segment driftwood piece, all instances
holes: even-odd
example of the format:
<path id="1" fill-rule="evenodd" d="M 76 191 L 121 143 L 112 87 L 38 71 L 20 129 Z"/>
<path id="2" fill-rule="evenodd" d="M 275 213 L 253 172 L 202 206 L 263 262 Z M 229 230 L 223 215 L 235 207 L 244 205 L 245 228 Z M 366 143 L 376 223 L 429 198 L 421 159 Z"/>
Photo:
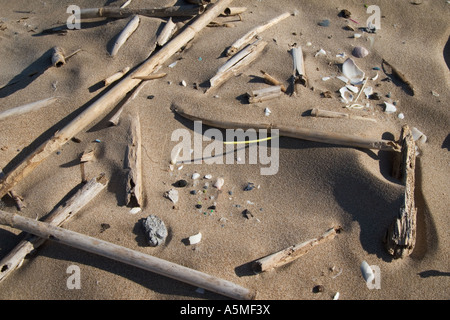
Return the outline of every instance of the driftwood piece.
<path id="1" fill-rule="evenodd" d="M 291 53 L 292 51 L 294 69 L 293 76 L 293 80 L 294 92 L 296 92 L 296 84 L 298 84 L 302 85 L 306 87 L 307 85 L 307 76 L 306 78 L 304 59 L 302 48 L 299 46 L 300 47 L 296 47 L 292 48 Z"/>
<path id="2" fill-rule="evenodd" d="M 123 77 L 130 69 L 129 67 L 125 67 L 125 68 L 120 71 L 119 71 L 103 80 L 104 86 L 106 87 Z"/>
<path id="3" fill-rule="evenodd" d="M 210 79 L 210 87 L 207 91 L 218 87 L 232 77 L 237 75 L 250 64 L 255 61 L 257 57 L 261 54 L 267 44 L 267 42 L 260 40 L 256 40 L 255 42 L 247 46 L 238 53 L 231 58 L 222 66 L 218 70 L 215 76 Z"/>
<path id="4" fill-rule="evenodd" d="M 26 205 L 23 200 L 24 200 L 23 197 L 22 197 L 15 192 L 16 191 L 11 190 L 9 193 L 10 196 L 14 201 L 18 210 L 21 211 L 22 211 L 22 209 L 26 207 Z"/>
<path id="5" fill-rule="evenodd" d="M 206 119 L 186 113 L 182 108 L 176 105 L 172 105 L 172 110 L 181 116 L 192 121 L 202 121 L 203 125 L 207 125 L 213 127 L 227 129 L 241 129 L 245 130 L 250 129 L 256 129 L 279 130 L 279 136 L 282 136 L 311 141 L 359 148 L 383 150 L 393 152 L 400 152 L 401 148 L 397 142 L 388 140 L 366 138 L 348 134 L 321 131 L 312 129 L 282 126 L 274 124 L 256 123 L 243 123 Z"/>
<path id="6" fill-rule="evenodd" d="M 59 130 L 49 139 L 36 148 L 29 156 L 18 164 L 0 180 L 0 198 L 10 191 L 15 185 L 30 173 L 43 161 L 59 148 L 84 129 L 101 115 L 111 111 L 118 103 L 124 99 L 126 95 L 143 81 L 138 79 L 133 79 L 133 77 L 151 74 L 190 41 L 228 6 L 233 0 L 219 0 L 209 8 L 186 28 L 157 52 L 144 62 L 133 72 L 124 78 L 116 85 L 101 96 L 84 109 L 80 114 Z"/>
<path id="7" fill-rule="evenodd" d="M 118 36 L 111 50 L 110 56 L 115 56 L 118 52 L 120 48 L 124 45 L 127 40 L 134 32 L 138 27 L 140 22 L 140 19 L 138 15 L 134 15 L 130 20 L 125 27 Z"/>
<path id="8" fill-rule="evenodd" d="M 281 96 L 281 87 L 279 86 L 272 86 L 265 88 L 251 91 L 247 93 L 247 94 L 249 98 L 249 103 L 256 103 L 265 101 L 277 98 Z"/>
<path id="9" fill-rule="evenodd" d="M 143 192 L 142 181 L 142 157 L 141 134 L 141 128 L 139 114 L 134 116 L 130 116 L 129 141 L 127 149 L 127 160 L 125 166 L 127 172 L 126 195 L 126 204 L 135 207 L 140 207 L 142 204 L 142 196 Z"/>
<path id="10" fill-rule="evenodd" d="M 416 156 L 415 143 L 409 127 L 405 125 L 402 130 L 401 138 L 402 144 L 402 151 L 394 161 L 393 176 L 401 180 L 405 187 L 403 199 L 403 203 L 399 211 L 398 216 L 386 232 L 385 245 L 388 252 L 395 258 L 403 258 L 409 256 L 414 250 L 416 239 L 416 223 L 417 209 L 415 205 L 414 191 L 415 187 L 415 170 Z"/>
<path id="11" fill-rule="evenodd" d="M 136 76 L 132 78 L 135 79 L 146 80 L 144 81 L 159 79 L 164 77 L 168 74 L 164 73 L 159 73 L 157 74 L 153 74 L 146 76 Z"/>
<path id="12" fill-rule="evenodd" d="M 267 83 L 276 86 L 280 86 L 282 92 L 286 92 L 286 87 L 280 81 L 276 79 L 272 76 L 266 72 L 262 70 L 261 69 L 261 73 L 263 74 L 263 77 L 266 82 Z"/>
<path id="13" fill-rule="evenodd" d="M 192 269 L 134 250 L 92 237 L 68 230 L 39 221 L 27 218 L 0 210 L 0 223 L 33 234 L 42 238 L 51 240 L 120 262 L 152 272 L 214 292 L 230 298 L 244 300 L 254 299 L 256 294 L 248 289 L 242 287 L 232 282 Z"/>
<path id="14" fill-rule="evenodd" d="M 367 121 L 376 122 L 376 120 L 372 118 L 361 116 L 354 115 L 346 113 L 340 112 L 331 111 L 318 109 L 319 108 L 313 108 L 311 111 L 311 116 L 315 117 L 334 118 L 345 118 L 359 120 L 363 120 Z"/>
<path id="15" fill-rule="evenodd" d="M 231 16 L 238 15 L 246 11 L 247 9 L 247 7 L 230 7 L 225 9 L 222 15 L 225 16 Z"/>
<path id="16" fill-rule="evenodd" d="M 88 182 L 69 199 L 65 204 L 60 206 L 46 216 L 45 222 L 54 226 L 59 226 L 66 222 L 82 209 L 106 187 L 108 181 L 103 174 L 97 177 L 92 179 Z M 12 272 L 21 266 L 22 262 L 28 254 L 35 250 L 47 240 L 33 235 L 29 234 L 19 242 L 13 250 L 0 261 L 0 281 L 4 280 Z"/>
<path id="17" fill-rule="evenodd" d="M 341 231 L 341 227 L 333 227 L 328 230 L 318 238 L 315 238 L 299 244 L 294 245 L 280 251 L 267 256 L 257 260 L 252 263 L 252 269 L 258 273 L 267 271 L 287 264 L 299 258 L 304 255 L 308 252 L 314 247 L 329 240 L 333 239 Z"/>
<path id="18" fill-rule="evenodd" d="M 37 111 L 44 107 L 46 107 L 54 103 L 57 99 L 56 97 L 51 97 L 24 105 L 16 107 L 0 112 L 0 121 L 12 116 L 15 116 L 25 114 L 25 113 Z"/>
<path id="19" fill-rule="evenodd" d="M 81 19 L 110 18 L 125 18 L 136 15 L 151 17 L 165 18 L 172 17 L 192 17 L 196 15 L 200 14 L 204 12 L 204 6 L 188 5 L 184 5 L 182 6 L 175 6 L 160 8 L 137 9 L 125 8 L 114 8 L 110 7 L 94 8 L 89 8 L 81 9 L 80 14 Z"/>
<path id="20" fill-rule="evenodd" d="M 227 49 L 226 54 L 228 56 L 232 56 L 242 49 L 242 48 L 255 40 L 256 36 L 283 20 L 290 16 L 290 13 L 286 12 L 270 20 L 266 23 L 262 25 L 256 27 L 252 29 L 243 36 L 237 40 Z"/>
<path id="21" fill-rule="evenodd" d="M 172 20 L 172 18 L 169 18 L 169 19 L 163 28 L 163 29 L 157 38 L 157 44 L 158 46 L 162 46 L 169 41 L 169 40 L 173 35 L 176 32 L 177 26 Z"/>
<path id="22" fill-rule="evenodd" d="M 52 48 L 52 53 L 51 58 L 52 66 L 59 68 L 60 67 L 64 65 L 65 65 L 66 61 L 64 50 L 60 47 L 56 47 Z"/>

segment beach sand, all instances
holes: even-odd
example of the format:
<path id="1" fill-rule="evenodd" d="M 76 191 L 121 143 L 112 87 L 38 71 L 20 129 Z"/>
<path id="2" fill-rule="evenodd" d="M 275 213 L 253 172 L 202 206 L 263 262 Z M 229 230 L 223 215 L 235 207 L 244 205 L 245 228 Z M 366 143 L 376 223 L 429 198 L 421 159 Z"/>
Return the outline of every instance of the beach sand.
<path id="1" fill-rule="evenodd" d="M 332 300 L 338 291 L 340 300 L 450 299 L 449 216 L 450 147 L 449 132 L 449 61 L 448 50 L 450 5 L 445 1 L 424 0 L 418 5 L 405 1 L 376 1 L 366 3 L 380 7 L 381 27 L 375 34 L 359 30 L 371 15 L 361 1 L 281 1 L 235 0 L 231 6 L 248 8 L 240 17 L 220 17 L 214 21 L 231 22 L 236 26 L 202 29 L 185 49 L 168 58 L 159 71 L 167 73 L 166 77 L 148 82 L 136 98 L 127 105 L 117 126 L 108 126 L 106 113 L 76 135 L 78 142 L 68 141 L 13 188 L 28 205 L 20 213 L 6 195 L 1 202 L 2 210 L 39 220 L 65 201 L 82 185 L 79 157 L 85 150 L 96 149 L 96 160 L 85 164 L 86 179 L 105 173 L 108 187 L 65 224 L 64 228 L 104 240 L 228 280 L 257 293 L 257 300 Z M 103 79 L 126 67 L 134 68 L 144 61 L 165 19 L 141 17 L 140 25 L 114 58 L 108 55 L 112 42 L 129 19 L 105 19 L 83 23 L 80 30 L 69 30 L 66 35 L 42 34 L 42 30 L 66 25 L 68 6 L 74 4 L 82 8 L 121 5 L 122 1 L 3 1 L 0 17 L 0 85 L 14 83 L 0 90 L 0 111 L 57 95 L 58 101 L 45 109 L 2 120 L 0 126 L 0 166 L 6 174 L 36 148 L 88 106 L 105 90 L 100 84 Z M 428 137 L 426 143 L 419 143 L 416 172 L 417 240 L 413 254 L 402 259 L 394 259 L 387 252 L 382 241 L 386 231 L 399 213 L 404 186 L 390 175 L 393 155 L 386 151 L 368 150 L 283 137 L 279 138 L 278 169 L 273 175 L 262 175 L 260 170 L 269 164 L 249 163 L 249 148 L 241 159 L 221 164 L 185 163 L 181 169 L 169 170 L 171 152 L 180 140 L 171 138 L 174 132 L 187 132 L 194 137 L 193 122 L 173 116 L 172 105 L 204 118 L 245 123 L 266 123 L 351 134 L 368 138 L 397 140 L 404 124 L 417 128 Z M 47 241 L 16 270 L 0 283 L 0 299 L 129 300 L 212 300 L 224 297 L 172 279 L 55 242 Z M 262 24 L 284 12 L 296 13 L 259 35 L 268 45 L 256 61 L 214 91 L 205 93 L 209 80 L 225 62 L 224 50 L 253 27 Z M 129 116 L 139 114 L 142 131 L 142 155 L 144 202 L 141 212 L 132 215 L 125 201 L 125 162 Z M 347 109 L 339 97 L 341 65 L 350 56 L 365 73 L 381 101 L 359 97 L 364 109 Z M 335 238 L 319 245 L 292 263 L 260 274 L 251 272 L 251 261 L 319 236 L 335 225 L 343 228 Z M 269 86 L 261 80 L 261 69 L 288 85 L 288 93 L 276 99 L 254 104 L 247 103 L 246 92 Z M 167 226 L 169 234 L 163 246 L 149 247 L 140 222 L 151 214 L 158 216 Z M 290 95 L 293 64 L 290 49 L 294 46 L 302 46 L 309 86 L 299 87 L 296 95 Z M 21 239 L 21 231 L 3 225 L 0 229 L 0 258 L 5 257 Z M 316 108 L 372 117 L 376 122 L 311 117 L 307 111 Z M 414 86 L 415 94 L 411 95 L 381 70 L 383 58 L 399 69 Z M 58 45 L 68 53 L 83 49 L 59 68 L 48 68 L 48 50 Z M 379 268 L 379 288 L 368 288 L 359 267 L 363 261 Z M 74 264 L 80 268 L 80 289 L 67 289 L 68 268 Z M 177 207 L 163 195 L 181 178 L 189 183 L 180 189 Z M 148 8 L 174 5 L 174 1 L 132 1 L 129 8 Z M 365 46 L 370 54 L 363 58 L 351 57 L 354 46 Z M 187 246 L 185 239 L 201 231 L 201 243 Z M 226 182 L 220 195 L 211 185 L 218 176 Z M 397 104 L 397 112 L 390 114 L 384 112 L 384 101 Z M 338 16 L 342 8 L 351 11 L 351 20 Z M 255 183 L 255 190 L 243 191 L 248 182 Z M 195 184 L 191 177 L 197 171 L 201 177 Z M 249 209 L 254 217 L 249 219 L 241 213 Z M 317 25 L 324 19 L 329 19 L 329 27 Z M 331 91 L 331 98 L 321 97 L 324 91 Z M 323 286 L 323 292 L 314 292 L 317 285 Z M 208 173 L 214 177 L 209 181 L 202 177 Z M 345 30 L 347 25 L 354 26 L 355 31 Z M 315 55 L 322 48 L 327 55 Z M 265 108 L 272 110 L 268 117 L 264 112 Z M 212 143 L 204 140 L 203 149 Z M 206 209 L 215 203 L 216 210 Z M 210 187 L 202 192 L 207 181 Z"/>

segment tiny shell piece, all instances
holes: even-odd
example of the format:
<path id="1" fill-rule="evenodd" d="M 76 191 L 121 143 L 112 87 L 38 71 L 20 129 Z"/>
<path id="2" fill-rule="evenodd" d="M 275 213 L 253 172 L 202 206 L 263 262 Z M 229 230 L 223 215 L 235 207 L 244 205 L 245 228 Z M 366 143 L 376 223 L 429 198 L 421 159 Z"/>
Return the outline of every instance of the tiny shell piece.
<path id="1" fill-rule="evenodd" d="M 196 244 L 200 242 L 202 237 L 202 235 L 200 232 L 197 234 L 189 237 L 189 244 L 191 245 Z"/>
<path id="2" fill-rule="evenodd" d="M 343 63 L 342 67 L 342 71 L 344 75 L 344 76 L 350 80 L 351 84 L 356 85 L 361 84 L 364 78 L 365 74 L 355 63 L 351 58 L 349 58 Z"/>
<path id="3" fill-rule="evenodd" d="M 373 281 L 375 277 L 372 269 L 365 260 L 361 264 L 360 268 L 364 279 L 365 279 L 366 283 L 370 283 Z"/>
<path id="4" fill-rule="evenodd" d="M 199 178 L 200 176 L 200 174 L 199 173 L 195 173 L 192 175 L 192 179 L 195 180 Z"/>
<path id="5" fill-rule="evenodd" d="M 389 113 L 387 114 L 393 113 L 397 111 L 397 109 L 394 105 L 390 103 L 384 102 L 385 104 L 385 113 Z"/>
<path id="6" fill-rule="evenodd" d="M 222 186 L 223 188 L 224 183 L 224 179 L 222 178 L 218 178 L 216 182 L 215 182 L 213 186 L 218 189 L 221 190 Z"/>

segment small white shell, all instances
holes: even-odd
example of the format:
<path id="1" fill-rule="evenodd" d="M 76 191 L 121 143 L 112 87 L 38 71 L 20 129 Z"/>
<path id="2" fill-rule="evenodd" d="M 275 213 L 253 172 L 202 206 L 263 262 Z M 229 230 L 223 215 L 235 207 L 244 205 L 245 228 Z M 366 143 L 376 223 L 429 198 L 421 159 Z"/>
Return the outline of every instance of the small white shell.
<path id="1" fill-rule="evenodd" d="M 361 58 L 366 57 L 369 53 L 369 51 L 365 48 L 361 46 L 356 46 L 352 51 L 353 56 L 358 57 L 356 58 Z"/>
<path id="2" fill-rule="evenodd" d="M 347 84 L 349 81 L 350 80 L 343 76 L 337 76 L 336 78 L 342 81 Z"/>
<path id="3" fill-rule="evenodd" d="M 269 116 L 271 114 L 271 110 L 269 108 L 265 108 L 264 112 L 266 116 Z"/>
<path id="4" fill-rule="evenodd" d="M 136 214 L 142 210 L 140 207 L 136 207 L 132 208 L 129 212 L 131 214 Z"/>
<path id="5" fill-rule="evenodd" d="M 215 182 L 213 186 L 218 189 L 221 190 L 222 186 L 223 188 L 224 183 L 224 179 L 222 178 L 218 178 L 216 182 Z"/>
<path id="6" fill-rule="evenodd" d="M 200 174 L 199 173 L 195 173 L 192 175 L 192 179 L 195 180 L 199 178 L 200 176 Z"/>
<path id="7" fill-rule="evenodd" d="M 333 298 L 333 300 L 338 300 L 340 295 L 339 292 L 336 292 L 336 293 Z"/>
<path id="8" fill-rule="evenodd" d="M 361 84 L 364 78 L 365 74 L 355 63 L 351 58 L 349 58 L 343 63 L 342 67 L 342 71 L 345 77 L 349 79 L 351 84 L 356 85 Z"/>
<path id="9" fill-rule="evenodd" d="M 367 99 L 368 97 L 369 99 L 370 95 L 374 94 L 373 93 L 373 89 L 370 85 L 369 87 L 366 87 L 363 91 Z"/>
<path id="10" fill-rule="evenodd" d="M 385 104 L 385 110 L 384 112 L 389 114 L 392 113 L 396 112 L 397 110 L 396 106 L 390 103 L 384 102 Z"/>
<path id="11" fill-rule="evenodd" d="M 341 95 L 341 96 L 345 103 L 352 102 L 353 100 L 353 96 L 350 90 L 346 87 L 342 87 L 339 91 Z"/>
<path id="12" fill-rule="evenodd" d="M 210 174 L 208 174 L 203 177 L 206 179 L 211 179 L 212 177 L 212 175 Z"/>
<path id="13" fill-rule="evenodd" d="M 359 88 L 355 86 L 348 84 L 347 83 L 346 88 L 347 88 L 354 93 L 358 93 L 359 92 Z"/>
<path id="14" fill-rule="evenodd" d="M 191 236 L 190 236 L 188 240 L 189 240 L 189 244 L 191 245 L 196 244 L 200 242 L 202 237 L 202 234 L 199 232 L 198 234 Z"/>
<path id="15" fill-rule="evenodd" d="M 182 80 L 180 84 L 185 87 L 187 86 L 187 84 L 185 80 Z"/>
<path id="16" fill-rule="evenodd" d="M 374 281 L 375 276 L 372 269 L 365 260 L 361 264 L 360 268 L 364 279 L 365 279 L 366 283 L 372 283 L 373 279 Z"/>
<path id="17" fill-rule="evenodd" d="M 411 131 L 414 141 L 418 141 L 422 143 L 425 143 L 427 140 L 427 136 L 424 134 L 419 130 L 415 127 L 411 128 Z"/>
<path id="18" fill-rule="evenodd" d="M 403 113 L 399 113 L 398 116 L 399 119 L 404 119 L 405 117 Z"/>
<path id="19" fill-rule="evenodd" d="M 320 49 L 315 55 L 316 58 L 318 55 L 326 55 L 326 51 L 324 49 Z"/>

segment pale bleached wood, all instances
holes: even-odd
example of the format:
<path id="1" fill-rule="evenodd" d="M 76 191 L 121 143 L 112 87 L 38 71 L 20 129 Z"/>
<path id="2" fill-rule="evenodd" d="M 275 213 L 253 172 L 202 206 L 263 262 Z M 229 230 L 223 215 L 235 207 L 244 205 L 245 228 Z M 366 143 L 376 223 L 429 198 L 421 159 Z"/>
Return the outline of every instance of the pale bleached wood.
<path id="1" fill-rule="evenodd" d="M 18 164 L 0 180 L 0 198 L 2 197 L 36 168 L 41 163 L 78 133 L 83 130 L 96 119 L 105 113 L 110 112 L 118 103 L 124 99 L 127 94 L 140 84 L 142 80 L 136 79 L 132 79 L 136 76 L 148 75 L 152 73 L 190 41 L 228 6 L 233 0 L 219 0 L 198 17 L 192 23 L 158 51 L 143 63 L 132 73 L 120 80 L 120 82 L 86 107 L 80 114 L 59 130 L 49 139 L 36 148 L 29 156 Z"/>
<path id="2" fill-rule="evenodd" d="M 213 127 L 227 129 L 244 129 L 242 130 L 253 129 L 257 130 L 260 129 L 274 130 L 275 129 L 279 131 L 279 136 L 289 137 L 299 139 L 323 143 L 359 148 L 372 149 L 394 152 L 400 152 L 401 148 L 399 144 L 395 141 L 380 139 L 374 139 L 357 136 L 349 134 L 322 131 L 314 129 L 294 127 L 289 127 L 280 125 L 265 123 L 241 123 L 229 121 L 223 121 L 215 119 L 206 119 L 187 113 L 179 106 L 175 104 L 171 107 L 173 111 L 183 117 L 192 121 L 202 121 L 202 124 Z"/>
<path id="3" fill-rule="evenodd" d="M 138 27 L 140 22 L 140 19 L 138 15 L 134 15 L 130 20 L 125 27 L 118 36 L 112 48 L 110 55 L 114 56 L 118 53 L 119 49 L 123 46 L 128 39 L 134 32 Z"/>
<path id="4" fill-rule="evenodd" d="M 64 65 L 65 65 L 66 61 L 65 54 L 63 48 L 59 47 L 54 47 L 52 48 L 52 52 L 51 61 L 53 66 L 58 68 Z"/>
<path id="5" fill-rule="evenodd" d="M 270 20 L 266 23 L 262 25 L 256 27 L 252 29 L 243 36 L 234 42 L 226 51 L 226 56 L 231 56 L 235 54 L 240 50 L 246 45 L 247 45 L 255 40 L 256 36 L 285 19 L 291 15 L 290 13 L 286 12 Z"/>
<path id="6" fill-rule="evenodd" d="M 305 71 L 305 66 L 303 52 L 301 47 L 299 46 L 300 47 L 295 47 L 291 50 L 293 58 L 294 70 L 293 74 L 294 88 L 294 93 L 295 91 L 295 86 L 296 84 L 300 84 L 304 86 L 307 86 L 307 79 Z"/>
<path id="7" fill-rule="evenodd" d="M 59 226 L 66 222 L 82 209 L 102 191 L 106 186 L 108 182 L 104 174 L 92 179 L 79 189 L 65 204 L 60 206 L 51 212 L 45 217 L 44 221 L 50 225 Z M 0 281 L 4 280 L 9 275 L 15 270 L 20 267 L 26 256 L 43 244 L 47 240 L 30 234 L 27 234 L 25 238 L 18 243 L 13 250 L 0 261 Z"/>
<path id="8" fill-rule="evenodd" d="M 280 86 L 282 92 L 286 92 L 286 88 L 282 83 L 282 82 L 276 79 L 272 76 L 266 72 L 262 70 L 261 71 L 262 75 L 263 73 L 263 78 L 265 79 L 266 83 L 276 86 Z"/>
<path id="9" fill-rule="evenodd" d="M 255 299 L 257 293 L 229 281 L 192 269 L 134 250 L 109 242 L 68 230 L 39 221 L 34 220 L 0 210 L 0 223 L 33 234 L 42 238 L 47 239 L 114 260 L 183 282 L 202 288 L 233 299 L 246 300 Z"/>
<path id="10" fill-rule="evenodd" d="M 128 0 L 119 7 L 122 9 L 128 6 L 132 1 L 133 0 Z"/>
<path id="11" fill-rule="evenodd" d="M 265 101 L 277 98 L 281 96 L 281 87 L 279 86 L 271 86 L 266 88 L 250 91 L 252 92 L 247 93 L 247 94 L 249 98 L 249 103 L 256 103 Z"/>
<path id="12" fill-rule="evenodd" d="M 21 115 L 30 112 L 35 112 L 54 103 L 58 99 L 55 97 L 51 97 L 49 98 L 48 98 L 37 101 L 24 105 L 16 107 L 0 112 L 0 121 L 9 118 L 9 117 Z"/>
<path id="13" fill-rule="evenodd" d="M 256 40 L 255 42 L 249 45 L 243 49 L 238 53 L 227 61 L 224 65 L 219 68 L 215 76 L 210 79 L 210 87 L 207 91 L 220 86 L 230 78 L 239 74 L 248 66 L 257 59 L 264 49 L 267 44 L 267 42 L 260 40 Z"/>
<path id="14" fill-rule="evenodd" d="M 141 9 L 121 8 L 104 7 L 100 8 L 87 8 L 81 9 L 80 14 L 81 19 L 110 18 L 125 18 L 136 15 L 151 17 L 165 18 L 170 17 L 192 17 L 196 15 L 200 14 L 204 12 L 204 6 L 186 5 L 182 6 L 176 6 L 161 8 L 145 8 Z"/>
<path id="15" fill-rule="evenodd" d="M 119 71 L 103 80 L 104 85 L 105 87 L 108 86 L 121 78 L 130 70 L 130 67 L 125 67 L 125 68 L 120 71 Z"/>
<path id="16" fill-rule="evenodd" d="M 142 156 L 141 131 L 140 116 L 137 114 L 130 117 L 130 126 L 128 134 L 127 159 L 125 166 L 127 172 L 126 185 L 126 204 L 134 207 L 138 207 L 142 206 L 143 189 L 142 182 Z"/>
<path id="17" fill-rule="evenodd" d="M 344 118 L 367 121 L 376 122 L 376 120 L 372 118 L 369 117 L 359 116 L 351 114 L 340 112 L 331 111 L 318 109 L 319 108 L 315 108 L 311 110 L 311 116 L 315 117 L 334 118 Z"/>
<path id="18" fill-rule="evenodd" d="M 406 124 L 402 129 L 401 137 L 402 145 L 402 152 L 398 155 L 394 162 L 394 176 L 402 181 L 405 186 L 402 205 L 400 208 L 398 216 L 387 230 L 385 240 L 385 245 L 388 252 L 395 258 L 403 258 L 408 256 L 413 252 L 416 241 L 416 221 L 417 211 L 414 194 L 415 186 L 415 174 L 416 154 L 415 143 L 410 129 Z"/>
<path id="19" fill-rule="evenodd" d="M 137 76 L 132 79 L 136 79 L 145 80 L 145 81 L 159 79 L 164 77 L 168 74 L 164 73 L 160 73 L 156 74 L 152 74 L 147 76 Z"/>
<path id="20" fill-rule="evenodd" d="M 334 239 L 337 234 L 341 231 L 341 227 L 333 227 L 328 230 L 318 238 L 311 239 L 302 243 L 291 246 L 278 252 L 274 253 L 262 258 L 257 260 L 252 263 L 252 269 L 258 273 L 267 271 L 287 264 L 292 262 L 297 259 L 309 252 L 312 248 L 320 244 L 330 240 Z"/>
<path id="21" fill-rule="evenodd" d="M 169 18 L 169 19 L 165 25 L 164 25 L 163 29 L 157 38 L 157 45 L 162 46 L 165 44 L 166 44 L 176 31 L 177 26 L 172 20 L 172 18 Z"/>

